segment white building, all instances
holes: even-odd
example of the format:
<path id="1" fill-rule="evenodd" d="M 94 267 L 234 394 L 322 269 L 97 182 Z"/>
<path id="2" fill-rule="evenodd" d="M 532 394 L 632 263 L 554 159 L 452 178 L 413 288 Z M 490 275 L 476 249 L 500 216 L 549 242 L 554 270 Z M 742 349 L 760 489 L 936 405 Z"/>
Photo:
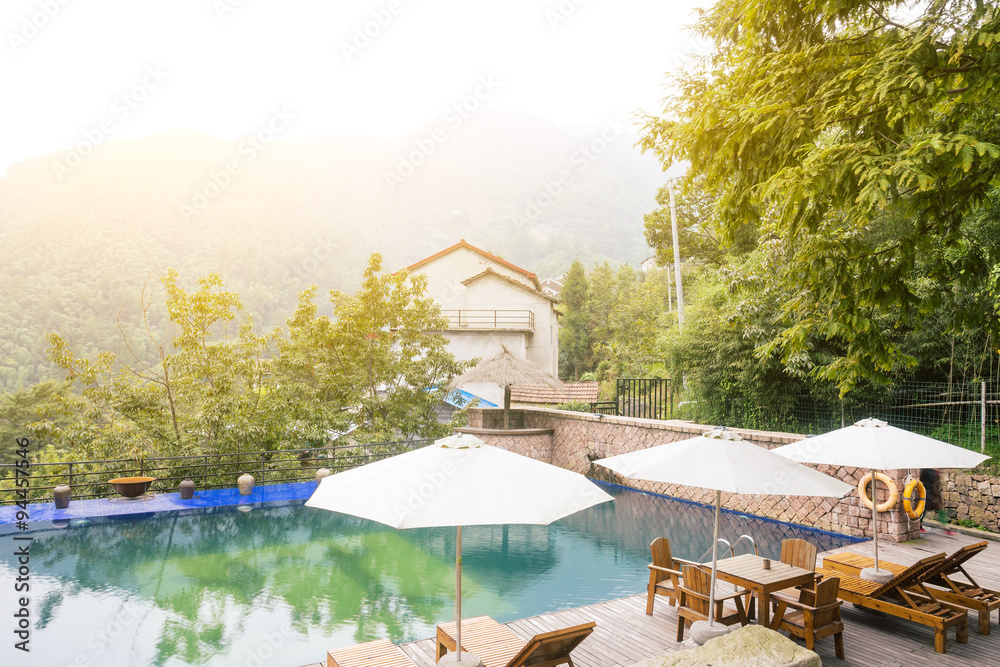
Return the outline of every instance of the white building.
<path id="1" fill-rule="evenodd" d="M 449 350 L 459 359 L 485 358 L 499 352 L 501 343 L 512 352 L 528 359 L 542 370 L 554 376 L 558 376 L 558 325 L 555 298 L 544 293 L 535 274 L 462 241 L 406 268 L 411 274 L 425 274 L 428 280 L 428 294 L 438 302 L 449 324 L 444 334 L 449 341 Z M 503 390 L 494 386 L 477 385 L 465 387 L 469 392 L 502 406 Z"/>

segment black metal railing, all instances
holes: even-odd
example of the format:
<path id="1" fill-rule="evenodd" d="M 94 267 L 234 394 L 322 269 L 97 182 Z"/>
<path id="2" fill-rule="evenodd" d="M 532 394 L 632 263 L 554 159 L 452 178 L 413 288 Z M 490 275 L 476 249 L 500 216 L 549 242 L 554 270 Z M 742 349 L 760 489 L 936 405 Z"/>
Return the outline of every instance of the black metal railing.
<path id="1" fill-rule="evenodd" d="M 503 330 L 534 331 L 534 313 L 529 310 L 443 310 L 442 314 L 448 321 L 448 329 L 460 329 Z"/>
<path id="2" fill-rule="evenodd" d="M 590 404 L 592 413 L 610 415 L 618 415 L 618 406 L 617 401 L 597 401 Z"/>
<path id="3" fill-rule="evenodd" d="M 91 461 L 33 462 L 29 469 L 29 501 L 51 500 L 54 487 L 64 483 L 70 485 L 74 499 L 96 498 L 114 496 L 114 491 L 107 481 L 118 477 L 141 476 L 157 477 L 151 490 L 163 492 L 177 490 L 182 479 L 192 479 L 200 489 L 235 487 L 237 477 L 244 473 L 253 474 L 258 484 L 269 483 L 306 481 L 314 479 L 317 468 L 328 468 L 334 473 L 385 458 L 429 444 L 432 440 L 411 440 L 350 446 L 205 455 L 148 458 L 140 461 L 121 459 Z M 2 464 L 0 468 L 0 505 L 14 503 L 18 498 L 13 464 Z"/>
<path id="4" fill-rule="evenodd" d="M 673 393 L 670 379 L 634 379 L 626 378 L 617 380 L 616 387 L 616 399 L 617 415 L 622 416 L 655 419 L 673 419 Z"/>

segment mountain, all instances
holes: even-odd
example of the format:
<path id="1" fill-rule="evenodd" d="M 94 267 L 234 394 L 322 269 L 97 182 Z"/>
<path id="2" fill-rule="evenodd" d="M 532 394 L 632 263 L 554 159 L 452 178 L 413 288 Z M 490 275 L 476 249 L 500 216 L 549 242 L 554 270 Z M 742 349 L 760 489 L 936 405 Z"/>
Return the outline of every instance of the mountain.
<path id="1" fill-rule="evenodd" d="M 115 318 L 130 335 L 144 327 L 140 293 L 168 268 L 177 268 L 185 285 L 210 272 L 220 273 L 228 288 L 239 293 L 261 331 L 280 326 L 290 314 L 298 291 L 310 284 L 349 291 L 355 288 L 370 252 L 381 252 L 389 269 L 405 266 L 464 238 L 542 276 L 563 273 L 573 259 L 637 263 L 649 254 L 643 236 L 642 215 L 655 207 L 654 195 L 663 178 L 654 160 L 638 154 L 626 122 L 609 121 L 600 127 L 568 129 L 525 115 L 450 112 L 403 137 L 391 139 L 348 135 L 282 139 L 280 109 L 270 126 L 249 137 L 225 141 L 197 131 L 177 130 L 139 139 L 119 140 L 32 159 L 12 166 L 0 182 L 0 389 L 12 390 L 57 375 L 45 358 L 45 333 L 55 331 L 69 340 L 75 352 L 123 351 Z M 153 331 L 165 332 L 166 314 L 155 298 L 145 317 Z M 137 353 L 147 352 L 136 335 Z"/>

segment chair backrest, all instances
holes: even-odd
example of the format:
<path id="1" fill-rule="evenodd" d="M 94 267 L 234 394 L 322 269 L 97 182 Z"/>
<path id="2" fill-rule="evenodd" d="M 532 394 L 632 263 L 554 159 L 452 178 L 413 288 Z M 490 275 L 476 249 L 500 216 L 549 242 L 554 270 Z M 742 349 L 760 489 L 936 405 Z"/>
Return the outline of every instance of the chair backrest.
<path id="1" fill-rule="evenodd" d="M 700 567 L 685 564 L 682 568 L 683 580 L 683 587 L 692 591 L 695 595 L 683 595 L 683 605 L 702 615 L 707 616 L 709 609 L 709 596 L 711 588 L 711 574 Z"/>
<path id="2" fill-rule="evenodd" d="M 797 567 L 809 570 L 815 570 L 818 551 L 816 546 L 802 539 L 785 539 L 782 543 L 780 562 Z"/>
<path id="3" fill-rule="evenodd" d="M 587 623 L 555 631 L 535 635 L 519 653 L 507 663 L 507 667 L 548 667 L 567 663 L 570 653 L 585 639 L 591 634 L 596 626 L 596 622 Z"/>
<path id="4" fill-rule="evenodd" d="M 838 598 L 840 579 L 836 577 L 825 578 L 825 579 L 816 585 L 814 601 L 811 606 L 819 607 L 836 602 Z M 830 609 L 818 612 L 814 615 L 813 622 L 814 627 L 823 627 L 832 623 L 840 620 L 839 608 L 835 609 Z"/>
<path id="5" fill-rule="evenodd" d="M 988 542 L 982 541 L 980 542 L 964 546 L 955 551 L 952 555 L 947 558 L 943 566 L 941 573 L 946 575 L 958 572 L 963 564 L 968 560 L 988 547 Z"/>
<path id="6" fill-rule="evenodd" d="M 941 553 L 921 559 L 880 586 L 868 595 L 874 598 L 879 597 L 892 590 L 898 589 L 903 590 L 920 582 L 928 571 L 937 566 L 945 559 L 945 554 Z"/>
<path id="7" fill-rule="evenodd" d="M 669 569 L 676 569 L 672 558 L 670 542 L 669 538 L 663 537 L 658 537 L 650 544 L 651 554 L 651 558 L 653 566 L 663 567 Z M 659 571 L 653 570 L 656 583 L 668 578 L 669 574 Z"/>

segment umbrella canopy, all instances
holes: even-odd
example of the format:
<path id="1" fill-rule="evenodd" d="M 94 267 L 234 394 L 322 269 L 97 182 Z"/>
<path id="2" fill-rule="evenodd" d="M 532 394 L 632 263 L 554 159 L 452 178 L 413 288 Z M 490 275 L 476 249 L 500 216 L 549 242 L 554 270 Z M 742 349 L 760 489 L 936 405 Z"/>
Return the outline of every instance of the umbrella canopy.
<path id="1" fill-rule="evenodd" d="M 990 458 L 983 454 L 889 425 L 884 421 L 873 419 L 865 419 L 843 428 L 777 448 L 773 452 L 795 461 L 882 470 L 921 468 L 972 468 Z"/>
<path id="2" fill-rule="evenodd" d="M 506 346 L 501 344 L 501 352 L 484 360 L 449 384 L 449 389 L 455 389 L 467 383 L 478 383 L 495 384 L 504 388 L 504 427 L 509 429 L 510 389 L 511 385 L 530 384 L 546 384 L 555 388 L 562 388 L 563 382 L 538 368 L 534 363 L 511 352 Z"/>
<path id="3" fill-rule="evenodd" d="M 583 475 L 492 446 L 470 434 L 455 434 L 428 446 L 324 478 L 306 505 L 358 516 L 398 528 L 515 524 L 546 525 L 572 513 L 613 499 Z"/>
<path id="4" fill-rule="evenodd" d="M 324 478 L 305 505 L 361 517 L 399 528 L 454 526 L 458 528 L 456 568 L 457 655 L 461 662 L 461 527 L 473 525 L 522 524 L 546 525 L 570 514 L 613 499 L 583 475 L 488 445 L 474 436 L 459 433 L 437 441 L 431 445 Z"/>
<path id="5" fill-rule="evenodd" d="M 709 627 L 714 621 L 714 600 L 717 569 L 719 518 L 722 491 L 740 494 L 789 495 L 804 495 L 840 498 L 850 492 L 854 487 L 743 440 L 738 434 L 720 428 L 689 439 L 611 457 L 594 462 L 624 476 L 644 480 L 712 489 L 716 491 L 712 576 L 709 612 Z"/>
<path id="6" fill-rule="evenodd" d="M 869 418 L 819 436 L 776 448 L 773 452 L 794 461 L 864 468 L 872 471 L 917 468 L 973 468 L 991 457 L 925 436 L 891 426 L 885 421 Z M 878 567 L 877 503 L 874 490 L 875 480 L 873 473 L 871 490 L 874 541 L 875 567 L 862 573 L 863 577 L 877 580 L 885 579 L 892 574 Z"/>

